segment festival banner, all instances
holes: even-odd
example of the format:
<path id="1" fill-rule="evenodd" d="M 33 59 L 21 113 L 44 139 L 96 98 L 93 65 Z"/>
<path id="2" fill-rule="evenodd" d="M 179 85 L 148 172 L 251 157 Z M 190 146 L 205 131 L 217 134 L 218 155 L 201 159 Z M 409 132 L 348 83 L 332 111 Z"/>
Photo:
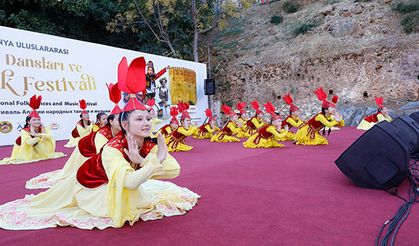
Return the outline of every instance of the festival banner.
<path id="1" fill-rule="evenodd" d="M 134 58 L 144 56 L 148 66 L 154 68 L 151 79 L 147 83 L 147 97 L 153 97 L 156 101 L 155 109 L 161 121 L 156 129 L 170 121 L 170 106 L 180 101 L 186 101 L 191 104 L 189 112 L 195 124 L 201 124 L 205 119 L 204 111 L 207 106 L 208 98 L 204 94 L 204 80 L 207 76 L 205 64 L 160 56 L 76 40 L 0 26 L 0 146 L 13 144 L 25 122 L 25 118 L 31 111 L 28 102 L 30 97 L 34 95 L 42 95 L 43 99 L 41 106 L 38 111 L 44 126 L 50 127 L 56 140 L 68 139 L 79 117 L 81 110 L 78 105 L 78 101 L 85 98 L 91 121 L 95 121 L 96 114 L 100 112 L 109 113 L 113 106 L 108 97 L 107 83 L 117 83 L 117 66 L 124 55 L 130 63 Z M 123 107 L 124 101 L 129 97 L 125 96 L 119 105 Z"/>

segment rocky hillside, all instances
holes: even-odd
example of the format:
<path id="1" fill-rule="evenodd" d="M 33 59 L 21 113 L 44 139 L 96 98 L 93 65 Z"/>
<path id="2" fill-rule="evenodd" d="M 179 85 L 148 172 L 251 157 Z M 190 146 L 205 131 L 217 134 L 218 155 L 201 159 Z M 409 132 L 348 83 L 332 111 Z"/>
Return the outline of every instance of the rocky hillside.
<path id="1" fill-rule="evenodd" d="M 419 10 L 414 10 L 417 6 L 414 1 L 374 0 L 352 0 L 288 1 L 272 1 L 267 5 L 255 5 L 241 13 L 240 17 L 230 20 L 228 27 L 222 30 L 215 30 L 211 35 L 213 41 L 212 58 L 212 73 L 217 82 L 217 91 L 216 100 L 231 104 L 241 100 L 248 102 L 256 98 L 262 102 L 273 101 L 277 106 L 284 107 L 281 96 L 290 91 L 297 103 L 308 116 L 319 110 L 319 103 L 312 91 L 320 86 L 340 97 L 339 106 L 344 113 L 346 120 L 349 124 L 356 125 L 364 114 L 374 111 L 374 96 L 384 96 L 386 105 L 398 115 L 403 105 L 419 100 Z M 411 3 L 406 10 L 396 6 L 400 3 Z M 299 4 L 295 9 L 290 3 Z"/>

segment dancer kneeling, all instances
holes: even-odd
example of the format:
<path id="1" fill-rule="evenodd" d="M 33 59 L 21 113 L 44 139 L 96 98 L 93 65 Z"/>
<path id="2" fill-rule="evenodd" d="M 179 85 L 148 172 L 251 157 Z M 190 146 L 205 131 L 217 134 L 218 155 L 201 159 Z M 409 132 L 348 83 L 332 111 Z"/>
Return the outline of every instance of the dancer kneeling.
<path id="1" fill-rule="evenodd" d="M 194 136 L 194 138 L 201 139 L 211 139 L 212 136 L 215 131 L 219 130 L 218 126 L 217 128 L 215 117 L 214 118 L 212 112 L 210 109 L 206 109 L 205 112 L 207 119 L 208 117 L 208 122 L 202 125 L 198 128 L 198 130 Z"/>
<path id="2" fill-rule="evenodd" d="M 295 144 L 302 145 L 328 145 L 328 140 L 324 137 L 319 134 L 320 130 L 325 127 L 329 127 L 329 135 L 330 133 L 330 128 L 337 125 L 342 126 L 345 124 L 340 114 L 335 110 L 335 104 L 326 100 L 327 97 L 326 94 L 321 87 L 315 91 L 319 100 L 322 101 L 322 106 L 321 113 L 319 113 L 312 118 L 298 130 L 295 136 Z M 335 96 L 333 101 L 337 102 L 337 96 Z"/>
<path id="3" fill-rule="evenodd" d="M 96 132 L 92 132 L 88 135 L 80 139 L 76 147 L 62 169 L 56 170 L 39 175 L 26 182 L 25 188 L 30 189 L 49 188 L 72 173 L 76 172 L 79 167 L 89 158 L 99 152 L 101 148 L 121 130 L 119 123 L 119 114 L 123 111 L 119 108 L 118 104 L 121 98 L 121 92 L 118 88 L 117 84 L 110 84 L 108 87 L 110 100 L 116 104 L 107 119 L 107 124 Z"/>
<path id="4" fill-rule="evenodd" d="M 30 98 L 29 106 L 34 110 L 26 118 L 26 123 L 24 127 L 20 132 L 20 136 L 16 140 L 14 144 L 11 156 L 0 161 L 0 165 L 5 164 L 18 164 L 34 162 L 42 160 L 57 158 L 65 156 L 63 152 L 55 152 L 55 140 L 52 135 L 49 128 L 43 127 L 39 114 L 35 110 L 39 108 L 42 98 L 41 96 L 36 97 L 35 95 Z"/>
<path id="5" fill-rule="evenodd" d="M 232 111 L 231 107 L 230 107 L 226 105 L 222 105 L 221 109 L 229 118 L 228 122 L 225 125 L 218 133 L 212 136 L 210 141 L 213 142 L 238 142 L 241 140 L 240 139 L 232 135 L 236 134 L 242 130 L 238 124 L 238 116 Z"/>
<path id="6" fill-rule="evenodd" d="M 190 108 L 188 103 L 179 102 L 181 103 L 178 103 L 178 108 L 181 113 L 181 117 L 180 121 L 181 125 L 173 131 L 170 135 L 166 140 L 167 141 L 168 149 L 169 152 L 188 151 L 192 149 L 193 149 L 193 147 L 186 144 L 185 140 L 187 136 L 191 136 L 196 130 L 196 129 L 191 127 L 191 118 L 188 112 L 186 111 Z"/>
<path id="7" fill-rule="evenodd" d="M 92 131 L 93 127 L 92 123 L 89 119 L 89 114 L 86 110 L 87 105 L 86 101 L 83 99 L 79 101 L 79 106 L 82 110 L 81 114 L 80 115 L 80 119 L 77 123 L 74 129 L 72 130 L 70 139 L 69 140 L 64 146 L 64 147 L 71 148 L 76 147 L 79 140 L 85 136 L 87 136 Z"/>
<path id="8" fill-rule="evenodd" d="M 269 102 L 264 105 L 266 111 L 269 115 L 266 116 L 270 118 L 269 119 L 270 123 L 266 124 L 258 130 L 258 132 L 250 137 L 247 141 L 243 143 L 243 146 L 247 148 L 270 148 L 281 147 L 285 146 L 277 142 L 282 139 L 286 136 L 287 132 L 281 132 L 281 117 L 275 113 L 275 109 L 274 105 L 270 102 Z"/>
<path id="9" fill-rule="evenodd" d="M 130 94 L 130 99 L 125 107 L 120 119 L 123 131 L 116 136 L 104 146 L 100 153 L 91 158 L 81 166 L 77 172 L 58 183 L 50 189 L 35 196 L 29 196 L 0 206 L 0 228 L 15 230 L 36 229 L 59 226 L 73 226 L 84 229 L 115 227 L 122 227 L 127 221 L 131 225 L 140 219 L 145 220 L 159 219 L 165 216 L 180 215 L 191 209 L 196 203 L 199 196 L 188 189 L 179 187 L 172 183 L 154 180 L 174 178 L 179 174 L 180 167 L 174 158 L 167 153 L 167 147 L 164 142 L 164 138 L 159 134 L 157 145 L 148 138 L 151 118 L 147 107 L 134 98 L 137 93 L 145 88 L 145 59 L 141 57 L 134 60 L 130 66 L 130 71 L 136 71 L 137 77 L 125 76 L 119 79 L 119 83 L 125 83 L 121 88 Z M 120 64 L 128 71 L 125 57 Z"/>
<path id="10" fill-rule="evenodd" d="M 360 123 L 357 127 L 357 129 L 362 130 L 368 130 L 374 126 L 376 124 L 382 121 L 386 121 L 391 122 L 392 120 L 393 119 L 389 116 L 388 111 L 383 105 L 383 98 L 381 97 L 377 98 L 376 96 L 375 101 L 378 107 L 377 112 L 377 113 L 370 115 L 366 116 Z"/>

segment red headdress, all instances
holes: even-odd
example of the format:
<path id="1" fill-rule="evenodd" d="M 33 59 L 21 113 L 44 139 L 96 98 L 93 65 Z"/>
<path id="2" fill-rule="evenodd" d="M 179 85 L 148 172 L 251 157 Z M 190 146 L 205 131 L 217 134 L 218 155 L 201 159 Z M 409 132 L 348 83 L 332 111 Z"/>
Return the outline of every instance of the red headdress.
<path id="1" fill-rule="evenodd" d="M 32 118 L 40 118 L 40 117 L 37 111 L 35 110 L 39 109 L 42 100 L 42 96 L 35 97 L 37 96 L 35 95 L 30 98 L 29 105 L 32 109 L 32 112 L 28 115 Z"/>
<path id="2" fill-rule="evenodd" d="M 295 105 L 293 104 L 293 100 L 290 94 L 287 94 L 283 96 L 283 98 L 286 104 L 290 106 L 290 112 L 294 112 L 300 109 Z"/>
<path id="3" fill-rule="evenodd" d="M 250 103 L 252 108 L 256 111 L 256 114 L 264 113 L 260 110 L 260 108 L 259 104 L 257 100 L 255 100 Z"/>
<path id="4" fill-rule="evenodd" d="M 383 97 L 375 97 L 375 101 L 377 105 L 379 108 L 379 109 L 383 109 Z"/>
<path id="5" fill-rule="evenodd" d="M 146 90 L 146 78 L 145 69 L 146 65 L 144 57 L 140 57 L 136 58 L 128 65 L 126 57 L 123 57 L 118 66 L 118 86 L 121 91 L 128 93 L 131 96 L 123 109 L 124 112 L 135 110 L 148 110 L 149 108 L 145 105 L 136 99 L 136 94 Z"/>
<path id="6" fill-rule="evenodd" d="M 245 113 L 246 103 L 247 102 L 238 102 L 236 105 L 236 109 L 241 113 L 239 114 L 243 114 Z"/>
<path id="7" fill-rule="evenodd" d="M 111 83 L 108 85 L 107 83 L 107 89 L 108 87 L 110 101 L 112 101 L 115 105 L 113 109 L 110 114 L 120 114 L 122 111 L 118 104 L 121 99 L 121 92 L 119 89 L 117 84 L 113 84 Z"/>
<path id="8" fill-rule="evenodd" d="M 272 121 L 277 119 L 281 119 L 281 117 L 275 113 L 276 110 L 274 105 L 270 102 L 269 101 L 265 104 L 264 105 L 266 112 L 270 114 L 272 119 Z"/>
<path id="9" fill-rule="evenodd" d="M 232 107 L 230 107 L 226 105 L 222 105 L 221 107 L 221 111 L 225 114 L 229 116 L 234 116 L 235 114 L 231 108 Z"/>
<path id="10" fill-rule="evenodd" d="M 322 87 L 317 88 L 314 92 L 317 96 L 317 97 L 321 102 L 322 100 L 322 108 L 327 108 L 336 106 L 333 104 L 335 103 L 330 102 L 327 100 L 327 96 Z M 334 96 L 334 99 L 337 103 L 337 96 Z"/>
<path id="11" fill-rule="evenodd" d="M 214 120 L 213 114 L 211 110 L 212 109 L 208 109 L 208 107 L 205 111 L 206 117 L 208 117 L 208 121 L 210 122 Z"/>
<path id="12" fill-rule="evenodd" d="M 80 113 L 84 114 L 88 114 L 87 110 L 86 112 L 87 105 L 86 101 L 83 99 L 81 100 L 79 100 L 79 106 L 82 110 L 82 112 Z"/>
<path id="13" fill-rule="evenodd" d="M 178 102 L 178 109 L 181 114 L 181 120 L 183 120 L 189 118 L 189 119 L 191 118 L 187 110 L 189 109 L 189 103 L 183 102 Z"/>
<path id="14" fill-rule="evenodd" d="M 178 111 L 177 107 L 171 107 L 170 110 L 170 114 L 172 117 L 170 121 L 170 123 L 174 123 L 179 124 L 178 120 L 177 119 Z"/>

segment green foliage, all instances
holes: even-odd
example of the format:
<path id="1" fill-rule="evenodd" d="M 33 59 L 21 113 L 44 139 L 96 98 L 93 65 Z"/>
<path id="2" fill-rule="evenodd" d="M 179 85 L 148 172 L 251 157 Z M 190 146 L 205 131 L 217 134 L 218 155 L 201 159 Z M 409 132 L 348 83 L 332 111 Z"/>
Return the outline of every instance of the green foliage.
<path id="1" fill-rule="evenodd" d="M 280 24 L 281 22 L 282 24 L 283 18 L 282 16 L 274 15 L 275 16 L 271 16 L 270 23 L 276 25 Z"/>
<path id="2" fill-rule="evenodd" d="M 291 0 L 284 2 L 282 6 L 282 9 L 287 13 L 293 13 L 297 12 L 300 8 L 300 4 L 294 0 Z"/>
<path id="3" fill-rule="evenodd" d="M 419 32 L 419 11 L 414 11 L 416 12 L 410 13 L 404 16 L 401 22 L 401 24 L 405 33 Z"/>
<path id="4" fill-rule="evenodd" d="M 341 0 L 326 0 L 325 3 L 327 5 L 333 4 L 343 1 Z"/>
<path id="5" fill-rule="evenodd" d="M 412 2 L 405 2 L 407 3 L 402 2 L 397 4 L 393 7 L 393 10 L 403 14 L 405 14 L 413 12 L 419 10 L 419 2 L 415 2 L 411 1 Z"/>
<path id="6" fill-rule="evenodd" d="M 316 27 L 316 25 L 312 23 L 300 23 L 294 28 L 293 33 L 295 37 L 301 34 L 304 34 Z"/>

